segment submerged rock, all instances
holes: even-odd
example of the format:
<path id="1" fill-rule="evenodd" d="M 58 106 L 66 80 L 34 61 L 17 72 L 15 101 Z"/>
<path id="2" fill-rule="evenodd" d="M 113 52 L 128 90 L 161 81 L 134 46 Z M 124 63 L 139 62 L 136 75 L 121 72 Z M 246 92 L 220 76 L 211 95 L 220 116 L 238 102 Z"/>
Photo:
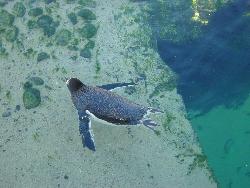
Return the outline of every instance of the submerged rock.
<path id="1" fill-rule="evenodd" d="M 71 32 L 66 29 L 63 29 L 57 33 L 56 38 L 56 43 L 59 45 L 64 46 L 68 44 L 71 39 Z"/>
<path id="2" fill-rule="evenodd" d="M 5 10 L 1 10 L 0 8 L 0 26 L 3 27 L 11 26 L 13 23 L 15 18 L 14 15 L 11 14 Z"/>
<path id="3" fill-rule="evenodd" d="M 14 42 L 17 38 L 19 31 L 20 30 L 16 27 L 15 26 L 8 28 L 5 33 L 5 39 L 10 42 Z"/>
<path id="4" fill-rule="evenodd" d="M 91 10 L 87 9 L 82 9 L 78 11 L 77 15 L 81 17 L 86 20 L 95 20 L 96 18 L 96 16 Z"/>
<path id="5" fill-rule="evenodd" d="M 13 10 L 15 15 L 19 17 L 23 17 L 25 15 L 26 11 L 26 9 L 23 3 L 22 2 L 18 2 L 14 4 Z"/>
<path id="6" fill-rule="evenodd" d="M 40 52 L 37 57 L 37 62 L 44 61 L 42 60 L 48 59 L 51 57 L 45 52 Z"/>
<path id="7" fill-rule="evenodd" d="M 80 56 L 86 58 L 90 58 L 91 57 L 91 53 L 89 49 L 90 48 L 85 48 L 80 51 Z"/>
<path id="8" fill-rule="evenodd" d="M 68 14 L 68 17 L 71 22 L 73 25 L 77 24 L 77 18 L 76 14 L 72 12 L 73 13 Z"/>
<path id="9" fill-rule="evenodd" d="M 54 34 L 56 30 L 56 28 L 58 25 L 57 23 L 53 21 L 53 18 L 47 15 L 42 15 L 44 16 L 39 17 L 37 21 L 37 25 L 41 28 L 43 29 L 44 35 L 48 36 L 49 37 L 53 35 L 54 35 Z"/>
<path id="10" fill-rule="evenodd" d="M 49 27 L 53 22 L 53 18 L 47 15 L 42 15 L 44 16 L 39 17 L 38 21 L 37 19 L 38 26 L 42 28 Z"/>
<path id="11" fill-rule="evenodd" d="M 24 83 L 23 88 L 26 90 L 32 88 L 32 83 L 28 81 Z"/>
<path id="12" fill-rule="evenodd" d="M 10 111 L 6 111 L 2 113 L 2 117 L 8 117 L 12 114 L 11 113 Z"/>
<path id="13" fill-rule="evenodd" d="M 37 22 L 33 20 L 29 20 L 27 23 L 27 27 L 30 29 L 33 29 L 38 27 L 38 26 Z"/>
<path id="14" fill-rule="evenodd" d="M 97 28 L 92 24 L 90 23 L 88 24 L 87 24 L 83 27 L 80 29 L 79 30 L 79 34 L 83 37 L 87 38 L 91 38 L 95 36 L 97 32 Z"/>
<path id="15" fill-rule="evenodd" d="M 31 9 L 30 10 L 28 13 L 29 17 L 30 16 L 36 17 L 39 16 L 43 14 L 43 9 L 39 7 Z"/>
<path id="16" fill-rule="evenodd" d="M 28 88 L 30 89 L 25 90 L 23 94 L 23 99 L 24 107 L 27 109 L 35 108 L 35 107 L 39 106 L 41 102 L 40 91 L 38 89 L 32 88 Z"/>

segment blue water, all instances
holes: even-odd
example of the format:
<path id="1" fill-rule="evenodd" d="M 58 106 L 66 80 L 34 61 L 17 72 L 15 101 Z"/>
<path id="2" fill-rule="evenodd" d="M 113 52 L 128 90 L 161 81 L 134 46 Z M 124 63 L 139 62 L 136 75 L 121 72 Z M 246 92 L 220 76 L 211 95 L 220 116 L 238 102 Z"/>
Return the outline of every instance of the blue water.
<path id="1" fill-rule="evenodd" d="M 246 0 L 238 0 L 224 5 L 217 9 L 213 15 L 209 18 L 207 25 L 201 26 L 201 33 L 199 37 L 178 42 L 174 42 L 171 40 L 158 38 L 157 44 L 158 50 L 162 58 L 178 76 L 178 91 L 182 96 L 191 121 L 200 141 L 204 151 L 208 158 L 209 164 L 213 170 L 220 187 L 250 187 L 250 170 L 248 166 L 250 163 L 250 143 L 249 139 L 250 119 L 249 117 L 250 107 L 247 102 L 250 92 L 250 18 L 249 14 L 250 8 L 250 3 Z M 186 24 L 181 22 L 178 24 Z"/>

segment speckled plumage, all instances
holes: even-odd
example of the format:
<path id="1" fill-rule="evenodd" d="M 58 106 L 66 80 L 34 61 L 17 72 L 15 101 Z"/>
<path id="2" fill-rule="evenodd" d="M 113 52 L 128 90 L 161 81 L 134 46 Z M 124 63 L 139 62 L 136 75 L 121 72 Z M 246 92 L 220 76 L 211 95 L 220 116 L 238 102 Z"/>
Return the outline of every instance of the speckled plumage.
<path id="1" fill-rule="evenodd" d="M 146 113 L 147 112 L 147 108 L 132 102 L 116 94 L 101 88 L 89 86 L 84 86 L 79 90 L 72 95 L 72 99 L 74 104 L 75 104 L 76 108 L 83 110 L 87 110 L 98 118 L 102 119 L 109 122 L 117 124 L 137 124 L 139 120 L 141 120 Z"/>

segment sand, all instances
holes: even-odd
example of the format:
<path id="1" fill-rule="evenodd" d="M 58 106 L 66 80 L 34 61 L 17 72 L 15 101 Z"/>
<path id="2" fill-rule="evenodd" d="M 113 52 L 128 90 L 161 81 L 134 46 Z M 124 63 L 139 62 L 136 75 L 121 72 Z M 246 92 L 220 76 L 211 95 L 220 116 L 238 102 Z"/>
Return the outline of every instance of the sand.
<path id="1" fill-rule="evenodd" d="M 1 102 L 0 115 L 7 110 L 11 111 L 11 117 L 0 117 L 0 187 L 26 187 L 77 187 L 119 187 L 128 188 L 135 187 L 184 188 L 216 187 L 216 184 L 203 156 L 193 131 L 187 119 L 184 105 L 181 98 L 177 93 L 176 89 L 165 90 L 154 96 L 151 95 L 156 86 L 171 79 L 172 73 L 163 63 L 150 41 L 151 33 L 150 27 L 145 20 L 148 6 L 145 2 L 134 3 L 127 0 L 96 0 L 96 6 L 91 8 L 96 13 L 97 19 L 94 23 L 99 26 L 95 39 L 96 44 L 90 60 L 80 57 L 75 60 L 69 58 L 77 53 L 70 51 L 65 47 L 59 47 L 55 45 L 47 47 L 46 43 L 54 39 L 41 38 L 42 32 L 38 30 L 28 32 L 22 23 L 27 17 L 15 19 L 15 24 L 20 28 L 24 38 L 24 49 L 31 47 L 39 51 L 44 50 L 56 57 L 37 63 L 35 58 L 28 59 L 24 57 L 18 48 L 11 49 L 11 45 L 7 48 L 10 53 L 8 57 L 1 57 L 0 69 L 2 73 L 0 77 L 1 90 L 0 94 Z M 166 112 L 159 115 L 153 115 L 152 119 L 159 123 L 158 134 L 143 126 L 111 126 L 92 120 L 97 152 L 93 152 L 83 147 L 79 136 L 77 112 L 72 103 L 65 82 L 68 77 L 77 77 L 87 84 L 96 85 L 118 82 L 123 82 L 140 79 L 131 95 L 123 87 L 115 92 L 145 106 L 154 106 Z M 36 75 L 44 79 L 46 85 L 36 86 L 41 92 L 42 101 L 39 107 L 32 109 L 25 109 L 22 102 L 23 84 L 27 81 L 27 77 Z M 66 14 L 73 10 L 77 5 L 61 3 L 48 5 L 53 11 L 52 15 L 61 14 L 61 24 L 58 28 L 67 28 L 74 33 L 75 29 L 66 18 Z M 15 105 L 21 105 L 21 110 L 15 112 Z M 11 98 L 5 97 L 8 90 L 11 94 Z M 12 2 L 8 4 L 7 9 L 12 6 Z M 100 66 L 100 70 L 96 69 Z"/>

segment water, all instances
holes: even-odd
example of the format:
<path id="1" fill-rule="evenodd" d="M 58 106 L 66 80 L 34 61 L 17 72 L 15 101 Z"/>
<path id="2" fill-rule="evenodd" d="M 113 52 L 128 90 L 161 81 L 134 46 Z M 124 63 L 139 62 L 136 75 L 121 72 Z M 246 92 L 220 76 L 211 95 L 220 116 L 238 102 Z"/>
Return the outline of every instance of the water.
<path id="1" fill-rule="evenodd" d="M 249 132 L 249 122 L 250 66 L 249 60 L 250 56 L 250 30 L 249 23 L 250 19 L 249 14 L 250 8 L 249 1 L 243 0 L 236 0 L 217 7 L 216 11 L 208 18 L 206 25 L 201 26 L 199 37 L 190 37 L 178 42 L 168 39 L 158 38 L 158 48 L 161 56 L 166 62 L 176 73 L 178 77 L 178 91 L 182 96 L 189 115 L 189 118 L 196 132 L 202 146 L 204 152 L 208 158 L 209 164 L 213 170 L 218 182 L 219 187 L 250 187 L 249 170 L 249 148 L 250 144 L 248 132 Z M 193 24 L 194 29 L 196 24 Z"/>
<path id="2" fill-rule="evenodd" d="M 250 142 L 249 138 L 250 132 L 250 62 L 250 2 L 246 0 L 216 0 L 212 1 L 200 0 L 157 0 L 153 1 L 133 0 L 40 0 L 13 1 L 1 0 L 0 5 L 0 160 L 0 187 L 105 187 L 181 188 L 185 187 L 198 188 L 203 187 L 248 188 L 250 184 Z M 153 131 L 144 126 L 116 125 L 90 118 L 94 135 L 96 151 L 94 152 L 83 146 L 79 130 L 79 121 L 77 111 L 72 103 L 66 82 L 71 77 L 79 78 L 84 84 L 95 86 L 118 83 L 137 83 L 133 86 L 117 89 L 112 91 L 138 104 L 160 109 L 163 113 L 149 115 L 159 126 Z"/>
<path id="3" fill-rule="evenodd" d="M 173 72 L 162 60 L 156 50 L 156 44 L 149 21 L 151 6 L 150 2 L 146 1 L 114 0 L 45 0 L 9 1 L 1 0 L 0 5 L 0 137 L 0 187 L 32 187 L 72 187 L 76 188 L 81 187 L 121 187 L 125 188 L 138 187 L 148 188 L 155 187 L 163 188 L 168 187 L 180 188 L 185 187 L 199 188 L 205 185 L 206 188 L 215 188 L 216 184 L 205 157 L 196 139 L 192 128 L 186 117 L 186 112 L 181 96 L 177 94 L 175 79 Z M 96 86 L 107 84 L 135 82 L 135 86 L 117 89 L 112 91 L 134 102 L 144 106 L 160 109 L 163 113 L 148 115 L 159 124 L 154 131 L 144 126 L 124 125 L 116 126 L 92 117 L 91 121 L 94 137 L 96 152 L 92 151 L 83 145 L 81 136 L 79 132 L 79 122 L 78 113 L 71 100 L 70 93 L 65 82 L 72 77 L 77 78 L 87 85 Z M 102 112 L 98 105 L 96 110 Z M 99 100 L 106 100 L 95 96 Z"/>

